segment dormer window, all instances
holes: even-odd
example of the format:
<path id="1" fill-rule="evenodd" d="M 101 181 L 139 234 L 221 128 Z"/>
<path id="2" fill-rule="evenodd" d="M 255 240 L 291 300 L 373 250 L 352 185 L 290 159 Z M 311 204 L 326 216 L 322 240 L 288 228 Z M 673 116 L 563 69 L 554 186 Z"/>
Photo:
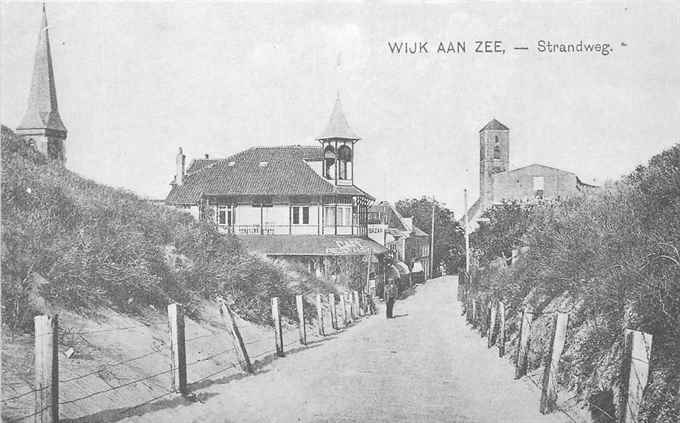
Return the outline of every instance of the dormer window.
<path id="1" fill-rule="evenodd" d="M 268 166 L 268 162 L 266 161 L 261 161 L 263 162 L 259 162 L 259 167 L 266 167 Z"/>

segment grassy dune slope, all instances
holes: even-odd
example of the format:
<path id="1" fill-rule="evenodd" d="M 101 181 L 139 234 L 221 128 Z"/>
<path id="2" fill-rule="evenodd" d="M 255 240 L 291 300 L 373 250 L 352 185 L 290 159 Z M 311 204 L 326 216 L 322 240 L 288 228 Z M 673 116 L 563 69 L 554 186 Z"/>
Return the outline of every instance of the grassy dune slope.
<path id="1" fill-rule="evenodd" d="M 70 358 L 61 357 L 62 380 L 93 373 L 62 386 L 60 396 L 64 401 L 168 369 L 166 305 L 172 302 L 183 303 L 192 322 L 187 323 L 187 338 L 201 336 L 188 347 L 188 362 L 209 356 L 192 367 L 190 382 L 221 368 L 232 359 L 231 346 L 213 299 L 218 295 L 232 297 L 234 311 L 244 319 L 246 341 L 267 337 L 264 346 L 270 347 L 269 331 L 260 325 L 270 323 L 270 297 L 280 296 L 283 317 L 294 318 L 294 294 L 313 291 L 327 292 L 332 288 L 302 269 L 246 254 L 236 238 L 218 233 L 213 225 L 195 222 L 188 214 L 143 200 L 130 192 L 101 185 L 45 160 L 35 149 L 17 138 L 8 128 L 2 127 L 2 322 L 3 326 L 2 377 L 2 396 L 5 400 L 32 389 L 32 318 L 38 314 L 58 312 L 61 318 L 60 353 L 72 348 L 76 353 Z M 115 416 L 92 416 L 103 409 L 125 408 L 168 392 L 168 375 L 164 374 L 145 382 L 63 406 L 64 417 L 91 416 L 82 421 L 115 421 Z M 3 403 L 3 418 L 32 412 L 32 394 Z M 129 360 L 147 353 L 151 355 L 118 366 L 106 365 Z M 220 351 L 220 356 L 208 357 Z"/>

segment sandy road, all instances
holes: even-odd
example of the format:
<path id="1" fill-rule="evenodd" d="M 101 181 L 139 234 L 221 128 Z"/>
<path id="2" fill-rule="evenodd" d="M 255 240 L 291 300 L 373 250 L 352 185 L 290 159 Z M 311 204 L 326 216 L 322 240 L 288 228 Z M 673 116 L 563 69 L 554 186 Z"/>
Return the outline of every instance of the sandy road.
<path id="1" fill-rule="evenodd" d="M 508 362 L 497 358 L 496 349 L 487 349 L 484 340 L 466 326 L 455 298 L 456 278 L 450 276 L 430 281 L 417 289 L 416 294 L 396 304 L 395 311 L 397 318 L 388 321 L 382 314 L 368 318 L 341 333 L 260 366 L 257 375 L 240 378 L 227 383 L 208 386 L 197 392 L 205 403 L 179 404 L 131 418 L 125 421 L 164 422 L 521 422 L 567 422 L 567 418 L 559 413 L 544 417 L 538 413 L 538 390 L 527 382 L 513 380 L 511 367 Z"/>

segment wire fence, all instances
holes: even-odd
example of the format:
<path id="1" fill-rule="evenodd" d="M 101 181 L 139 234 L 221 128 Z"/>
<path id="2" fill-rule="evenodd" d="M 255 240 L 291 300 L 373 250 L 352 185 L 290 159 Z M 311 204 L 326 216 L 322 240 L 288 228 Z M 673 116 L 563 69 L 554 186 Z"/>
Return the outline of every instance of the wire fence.
<path id="1" fill-rule="evenodd" d="M 58 380 L 60 393 L 71 391 L 67 386 L 76 382 L 78 390 L 87 385 L 84 381 L 91 377 L 102 380 L 108 385 L 111 378 L 121 382 L 131 373 L 144 373 L 143 364 L 150 364 L 141 360 L 153 358 L 157 364 L 156 358 L 169 358 L 170 345 L 153 347 L 132 357 L 120 360 L 105 362 L 88 371 Z M 117 413 L 125 414 L 165 397 L 178 394 L 176 386 L 170 389 L 158 379 L 174 373 L 178 369 L 171 363 L 168 368 L 105 387 L 71 397 L 61 398 L 57 401 L 59 407 L 72 405 L 118 391 L 124 391 L 140 384 L 146 385 L 158 394 L 139 403 L 122 409 Z M 188 386 L 195 386 L 200 383 L 238 368 L 240 363 L 238 351 L 235 345 L 193 359 L 184 364 L 185 369 L 193 369 L 202 364 L 211 363 L 219 367 L 186 382 Z M 67 336 L 79 336 L 85 343 L 90 344 L 88 338 L 92 336 L 137 330 L 165 329 L 164 333 L 169 337 L 172 331 L 169 322 L 144 325 L 134 325 L 90 330 L 56 327 L 57 344 L 64 346 L 61 342 Z M 10 382 L 13 391 L 17 391 L 16 387 L 29 384 L 30 389 L 18 392 L 1 400 L 3 409 L 18 412 L 28 409 L 26 402 L 32 394 L 37 402 L 38 393 L 51 388 L 50 386 L 36 387 L 27 382 Z M 270 342 L 269 346 L 261 350 L 257 348 L 256 354 L 250 356 L 251 361 L 277 354 L 274 334 L 249 339 L 244 345 L 249 346 Z M 193 355 L 201 354 L 201 350 L 194 349 L 198 342 L 228 333 L 226 329 L 222 332 L 211 330 L 210 333 L 197 335 L 184 339 L 185 350 L 193 351 Z M 282 348 L 287 349 L 300 341 L 298 335 L 299 327 L 292 327 L 282 332 L 285 341 Z M 45 412 L 49 412 L 50 405 L 22 415 L 8 415 L 12 421 L 24 421 Z M 37 337 L 54 337 L 56 333 L 47 333 Z M 222 359 L 227 359 L 229 364 L 219 364 Z M 81 409 L 92 410 L 91 406 L 86 406 Z M 230 334 L 223 339 L 228 343 Z M 151 338 L 156 339 L 158 334 L 154 333 Z M 309 336 L 316 337 L 311 330 Z M 210 343 L 206 346 L 212 347 L 215 343 Z M 106 381 L 104 375 L 108 376 Z"/>
<path id="2" fill-rule="evenodd" d="M 567 317 L 578 310 L 577 303 L 567 307 L 557 307 L 539 310 L 533 309 L 529 306 L 512 308 L 504 306 L 505 314 L 504 341 L 508 341 L 508 322 L 513 316 L 518 322 L 516 327 L 518 334 L 514 339 L 516 349 L 514 358 L 516 369 L 516 377 L 525 376 L 542 391 L 542 410 L 544 397 L 549 390 L 556 390 L 557 367 L 568 362 L 561 353 L 563 346 L 566 342 L 567 334 L 575 329 Z M 582 400 L 591 410 L 596 410 L 603 418 L 613 422 L 617 421 L 616 413 L 620 420 L 625 414 L 625 422 L 639 422 L 639 413 L 643 405 L 643 392 L 647 382 L 652 351 L 652 334 L 627 330 L 624 338 L 626 350 L 622 364 L 625 373 L 630 373 L 622 382 L 619 394 L 621 398 L 619 404 L 608 404 L 617 409 L 615 413 L 604 409 L 589 399 Z M 491 328 L 489 313 L 493 306 L 498 311 L 498 302 L 487 297 L 487 307 L 482 306 L 483 302 L 475 296 L 475 291 L 467 285 L 459 289 L 459 299 L 464 309 L 463 314 L 468 315 L 468 322 L 482 331 L 482 336 L 492 333 L 499 328 Z M 560 318 L 547 320 L 541 327 L 553 336 L 535 338 L 534 321 L 543 317 L 566 315 L 561 327 L 563 337 L 559 347 L 554 344 Z M 550 365 L 551 374 L 543 367 L 527 373 L 529 365 L 529 355 L 540 358 L 544 366 Z M 554 409 L 568 416 L 573 421 L 577 420 L 552 398 L 548 397 L 551 405 Z M 460 277 L 461 283 L 469 283 L 469 278 Z M 553 358 L 553 348 L 559 348 L 557 356 Z M 522 343 L 525 329 L 528 334 Z M 506 348 L 499 345 L 499 351 Z M 534 378 L 541 377 L 540 383 Z M 636 351 L 632 344 L 638 345 Z"/>

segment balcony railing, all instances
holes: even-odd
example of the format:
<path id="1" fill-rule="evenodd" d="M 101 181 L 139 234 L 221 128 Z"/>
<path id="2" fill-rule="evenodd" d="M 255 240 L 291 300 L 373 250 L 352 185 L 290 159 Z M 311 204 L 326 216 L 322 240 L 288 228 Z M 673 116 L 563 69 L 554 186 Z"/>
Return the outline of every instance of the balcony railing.
<path id="1" fill-rule="evenodd" d="M 220 225 L 220 231 L 231 233 L 237 235 L 286 235 L 290 234 L 295 235 L 331 235 L 336 233 L 335 226 L 324 226 L 322 232 L 317 224 L 297 225 L 288 225 L 266 224 L 252 224 Z M 354 235 L 363 236 L 367 234 L 366 227 L 358 225 L 349 226 L 337 225 L 337 235 Z"/>

